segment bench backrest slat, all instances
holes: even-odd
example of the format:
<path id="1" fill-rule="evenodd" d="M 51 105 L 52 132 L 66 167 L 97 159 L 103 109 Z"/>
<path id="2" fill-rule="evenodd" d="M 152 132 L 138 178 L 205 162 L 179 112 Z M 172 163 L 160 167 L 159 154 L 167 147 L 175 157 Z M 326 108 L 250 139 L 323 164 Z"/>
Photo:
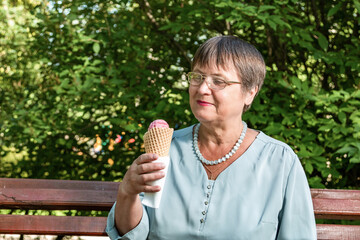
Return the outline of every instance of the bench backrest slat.
<path id="1" fill-rule="evenodd" d="M 16 179 L 0 179 L 0 209 L 37 209 L 60 210 L 69 210 L 73 209 L 80 210 L 104 210 L 109 211 L 116 199 L 116 194 L 119 184 L 115 182 L 83 181 L 57 180 Z"/>
<path id="2" fill-rule="evenodd" d="M 345 239 L 350 240 L 356 240 L 360 239 L 360 226 L 358 225 L 345 225 L 325 224 L 317 224 L 317 239 L 320 240 L 341 240 Z"/>
<path id="3" fill-rule="evenodd" d="M 96 236 L 106 236 L 105 230 L 106 224 L 106 217 L 90 217 L 68 216 L 50 216 L 28 215 L 2 215 L 0 223 L 0 233 L 15 234 L 24 234 L 47 235 L 73 235 Z"/>
<path id="4" fill-rule="evenodd" d="M 359 190 L 353 190 L 333 189 L 311 189 L 311 194 L 313 198 L 332 199 L 345 199 L 360 200 L 360 197 Z"/>
<path id="5" fill-rule="evenodd" d="M 332 219 L 355 220 L 360 220 L 360 190 L 340 190 L 318 189 L 311 189 L 312 198 L 314 207 L 314 211 L 316 218 L 321 219 Z"/>
<path id="6" fill-rule="evenodd" d="M 314 208 L 314 212 L 317 219 L 333 219 L 354 220 L 360 220 L 360 200 L 350 200 L 328 199 L 313 199 Z"/>

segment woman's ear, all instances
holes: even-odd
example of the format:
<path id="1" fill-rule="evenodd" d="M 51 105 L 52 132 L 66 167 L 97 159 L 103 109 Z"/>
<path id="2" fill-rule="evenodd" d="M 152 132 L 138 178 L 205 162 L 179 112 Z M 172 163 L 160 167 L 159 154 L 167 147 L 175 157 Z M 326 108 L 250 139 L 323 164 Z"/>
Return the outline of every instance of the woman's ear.
<path id="1" fill-rule="evenodd" d="M 259 90 L 258 86 L 253 87 L 250 91 L 247 92 L 245 100 L 245 105 L 251 105 L 251 104 L 253 101 L 258 92 L 258 88 Z"/>

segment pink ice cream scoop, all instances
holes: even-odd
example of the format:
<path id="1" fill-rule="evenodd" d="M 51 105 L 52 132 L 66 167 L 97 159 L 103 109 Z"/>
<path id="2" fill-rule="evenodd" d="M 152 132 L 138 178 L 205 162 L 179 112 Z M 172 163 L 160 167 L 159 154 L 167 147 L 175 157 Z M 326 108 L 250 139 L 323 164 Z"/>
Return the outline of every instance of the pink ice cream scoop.
<path id="1" fill-rule="evenodd" d="M 155 127 L 160 128 L 169 128 L 169 127 L 168 123 L 165 120 L 159 119 L 155 120 L 149 125 L 148 131 L 149 130 Z"/>

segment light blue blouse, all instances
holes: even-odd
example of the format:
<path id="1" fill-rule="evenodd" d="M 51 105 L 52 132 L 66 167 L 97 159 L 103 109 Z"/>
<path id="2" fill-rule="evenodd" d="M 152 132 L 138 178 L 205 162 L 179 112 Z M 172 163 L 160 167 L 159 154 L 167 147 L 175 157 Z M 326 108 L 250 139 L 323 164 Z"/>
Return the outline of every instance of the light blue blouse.
<path id="1" fill-rule="evenodd" d="M 170 153 L 171 159 L 160 207 L 155 209 L 144 206 L 143 216 L 139 225 L 122 237 L 118 233 L 114 225 L 114 205 L 108 216 L 108 221 L 106 230 L 111 239 L 133 239 L 137 240 L 146 239 L 156 240 L 165 239 L 202 239 L 210 240 L 253 239 L 257 240 L 280 239 L 316 239 L 316 228 L 310 191 L 305 174 L 298 158 L 289 146 L 260 132 L 250 147 L 234 162 L 219 175 L 216 180 L 209 180 L 206 171 L 194 153 L 192 143 L 192 126 L 174 132 Z"/>

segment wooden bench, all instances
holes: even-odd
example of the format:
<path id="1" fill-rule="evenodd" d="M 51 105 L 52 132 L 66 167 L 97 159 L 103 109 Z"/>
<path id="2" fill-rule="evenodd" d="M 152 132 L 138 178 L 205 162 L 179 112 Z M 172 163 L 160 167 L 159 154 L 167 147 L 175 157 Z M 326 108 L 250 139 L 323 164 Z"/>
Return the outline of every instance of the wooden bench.
<path id="1" fill-rule="evenodd" d="M 88 181 L 58 180 L 18 179 L 12 179 L 0 178 L 0 209 L 65 210 L 94 210 L 109 211 L 116 198 L 116 193 L 120 183 L 110 182 Z M 0 216 L 0 234 L 25 234 L 48 235 L 70 235 L 105 236 L 106 217 L 78 216 L 10 215 L 4 214 Z M 360 220 L 360 190 L 337 190 L 311 189 L 313 199 L 315 216 L 320 219 Z M 360 225 L 317 224 L 317 229 L 318 239 L 360 239 Z"/>

